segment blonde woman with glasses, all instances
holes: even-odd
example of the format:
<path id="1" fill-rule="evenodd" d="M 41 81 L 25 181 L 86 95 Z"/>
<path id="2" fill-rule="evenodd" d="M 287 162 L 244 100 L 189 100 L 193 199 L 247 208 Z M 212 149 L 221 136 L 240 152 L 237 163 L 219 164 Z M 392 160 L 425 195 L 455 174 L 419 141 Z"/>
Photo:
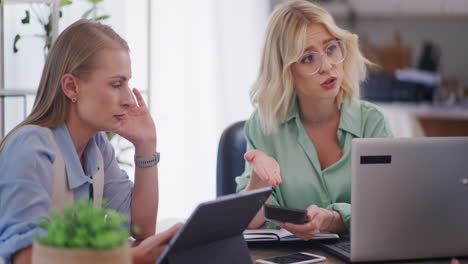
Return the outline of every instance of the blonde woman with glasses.
<path id="1" fill-rule="evenodd" d="M 39 231 L 37 221 L 48 216 L 51 208 L 58 209 L 83 197 L 94 200 L 95 206 L 101 206 L 102 198 L 108 201 L 107 207 L 129 216 L 130 224 L 140 226 L 141 232 L 132 236 L 143 241 L 136 247 L 132 248 L 133 263 L 154 263 L 180 225 L 176 225 L 162 234 L 154 235 L 158 208 L 158 160 L 156 131 L 154 123 L 138 89 L 129 90 L 129 81 L 132 75 L 128 44 L 107 25 L 80 19 L 62 32 L 50 51 L 44 67 L 32 113 L 0 142 L 0 258 L 6 263 L 31 263 L 32 250 L 31 245 Z M 125 172 L 120 170 L 111 145 L 102 131 L 112 131 L 129 140 L 135 146 L 135 184 L 131 182 Z"/>
<path id="2" fill-rule="evenodd" d="M 239 190 L 250 190 L 273 185 L 273 193 L 269 200 L 271 204 L 293 208 L 307 209 L 308 215 L 306 224 L 276 223 L 306 241 L 319 231 L 342 233 L 349 231 L 351 213 L 350 199 L 351 185 L 351 142 L 353 138 L 372 137 L 391 137 L 392 134 L 381 111 L 371 104 L 357 99 L 360 84 L 366 76 L 366 66 L 371 63 L 363 57 L 359 49 L 357 36 L 337 26 L 332 16 L 325 9 L 306 1 L 288 1 L 274 11 L 269 21 L 258 78 L 251 92 L 251 100 L 257 109 L 245 124 L 245 135 L 247 140 L 246 165 L 245 173 L 236 178 Z M 273 223 L 266 222 L 260 210 L 249 225 L 249 228 L 276 227 Z"/>

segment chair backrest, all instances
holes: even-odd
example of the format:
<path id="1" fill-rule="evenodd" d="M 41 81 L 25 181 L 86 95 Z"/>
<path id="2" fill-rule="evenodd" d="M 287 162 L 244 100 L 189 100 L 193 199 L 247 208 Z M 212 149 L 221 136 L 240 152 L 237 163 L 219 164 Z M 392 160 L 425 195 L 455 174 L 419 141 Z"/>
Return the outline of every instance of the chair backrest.
<path id="1" fill-rule="evenodd" d="M 219 196 L 234 193 L 236 189 L 236 185 L 235 178 L 243 173 L 245 166 L 245 161 L 243 157 L 246 150 L 246 140 L 243 131 L 245 121 L 240 121 L 233 124 L 224 130 L 219 143 L 217 161 L 217 196 Z"/>

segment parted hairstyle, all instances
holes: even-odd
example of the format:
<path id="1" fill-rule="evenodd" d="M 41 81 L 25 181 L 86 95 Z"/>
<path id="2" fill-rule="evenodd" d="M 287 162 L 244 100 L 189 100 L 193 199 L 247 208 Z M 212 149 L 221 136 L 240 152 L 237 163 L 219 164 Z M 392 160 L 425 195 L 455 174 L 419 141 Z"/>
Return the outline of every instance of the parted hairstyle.
<path id="1" fill-rule="evenodd" d="M 297 97 L 294 87 L 294 82 L 291 67 L 305 52 L 307 25 L 318 23 L 324 25 L 331 35 L 340 40 L 344 40 L 346 44 L 346 57 L 343 62 L 344 75 L 342 83 L 335 102 L 339 108 L 344 100 L 358 95 L 360 83 L 365 79 L 368 65 L 373 65 L 360 53 L 358 42 L 358 36 L 338 26 L 329 12 L 319 6 L 303 0 L 289 1 L 276 8 L 269 19 L 258 76 L 250 93 L 251 102 L 257 109 L 263 133 L 267 135 L 274 133 L 282 122 L 286 119 Z"/>
<path id="2" fill-rule="evenodd" d="M 35 125 L 52 128 L 57 126 L 66 121 L 70 107 L 70 99 L 65 96 L 61 87 L 61 79 L 65 74 L 70 73 L 78 78 L 83 79 L 96 67 L 95 57 L 98 52 L 104 49 L 122 49 L 129 52 L 129 48 L 127 42 L 121 37 L 109 26 L 96 22 L 84 19 L 81 19 L 72 24 L 61 33 L 53 45 L 47 57 L 43 70 L 34 104 L 31 112 L 26 119 L 14 128 L 0 143 L 0 152 L 9 137 L 20 128 L 27 125 Z"/>

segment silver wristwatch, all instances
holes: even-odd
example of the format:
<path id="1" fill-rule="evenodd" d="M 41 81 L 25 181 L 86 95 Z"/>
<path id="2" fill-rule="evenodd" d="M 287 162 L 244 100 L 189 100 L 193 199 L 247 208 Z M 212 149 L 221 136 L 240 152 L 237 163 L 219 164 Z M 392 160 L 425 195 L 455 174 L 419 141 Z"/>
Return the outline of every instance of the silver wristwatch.
<path id="1" fill-rule="evenodd" d="M 135 162 L 135 166 L 139 168 L 146 168 L 150 167 L 155 166 L 159 163 L 160 158 L 160 154 L 159 152 L 155 152 L 153 155 L 149 156 L 135 156 L 134 160 Z"/>

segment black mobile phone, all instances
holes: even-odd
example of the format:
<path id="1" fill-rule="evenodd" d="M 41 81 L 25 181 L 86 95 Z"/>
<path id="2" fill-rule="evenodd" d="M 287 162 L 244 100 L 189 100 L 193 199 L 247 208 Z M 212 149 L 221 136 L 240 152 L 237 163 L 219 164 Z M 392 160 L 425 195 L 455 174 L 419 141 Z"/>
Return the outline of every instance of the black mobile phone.
<path id="1" fill-rule="evenodd" d="M 297 224 L 302 224 L 306 222 L 307 216 L 307 212 L 306 210 L 290 208 L 278 206 L 274 205 L 264 204 L 263 211 L 265 219 L 269 220 L 273 220 L 281 222 L 287 222 Z"/>

